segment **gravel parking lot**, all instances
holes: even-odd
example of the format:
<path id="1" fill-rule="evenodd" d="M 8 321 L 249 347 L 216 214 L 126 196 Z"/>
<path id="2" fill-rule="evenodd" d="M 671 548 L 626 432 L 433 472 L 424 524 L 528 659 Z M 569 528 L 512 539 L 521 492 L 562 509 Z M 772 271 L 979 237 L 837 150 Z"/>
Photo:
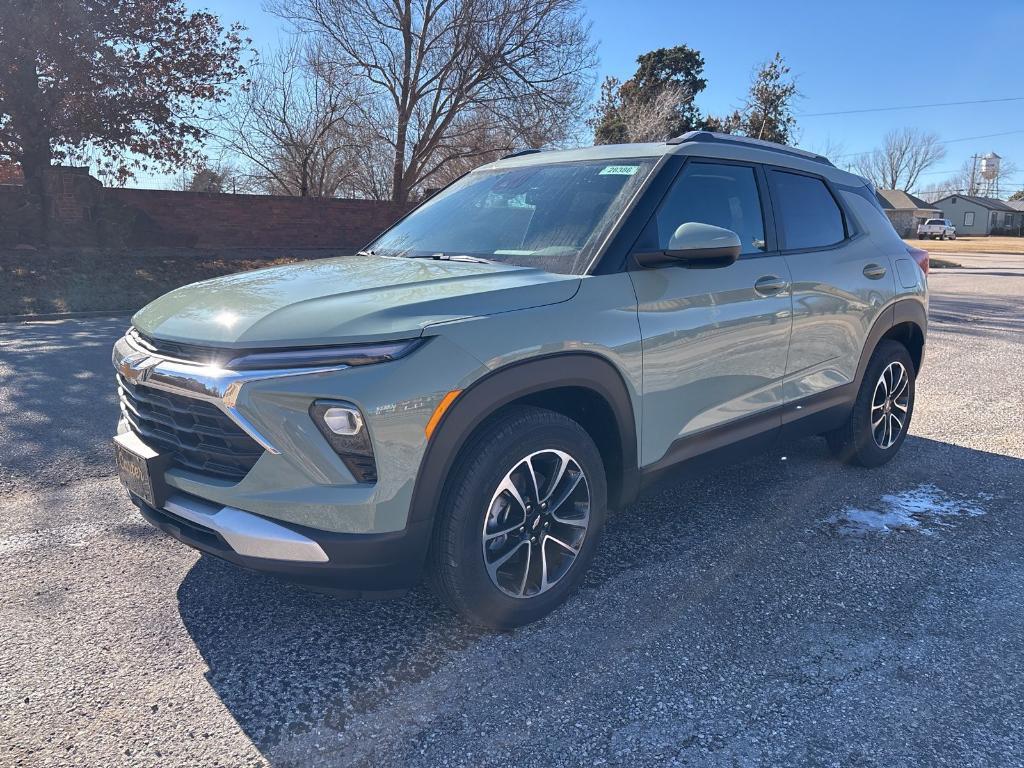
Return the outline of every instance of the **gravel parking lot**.
<path id="1" fill-rule="evenodd" d="M 593 575 L 568 606 L 536 625 L 504 635 L 468 629 L 445 612 L 425 589 L 393 602 L 344 602 L 233 568 L 167 539 L 142 521 L 113 477 L 108 441 L 116 411 L 108 352 L 125 319 L 0 325 L 0 765 L 139 766 L 641 766 L 1010 766 L 1024 761 L 1024 257 L 1009 257 L 992 266 L 933 272 L 932 327 L 911 435 L 895 462 L 870 472 L 831 462 L 821 439 L 806 440 L 746 463 L 662 488 L 610 522 Z"/>

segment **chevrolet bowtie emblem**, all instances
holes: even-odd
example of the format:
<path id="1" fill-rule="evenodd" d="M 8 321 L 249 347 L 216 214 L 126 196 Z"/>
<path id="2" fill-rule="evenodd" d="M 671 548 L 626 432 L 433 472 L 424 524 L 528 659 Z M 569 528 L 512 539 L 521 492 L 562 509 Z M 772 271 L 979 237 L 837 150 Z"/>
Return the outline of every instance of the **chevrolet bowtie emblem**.
<path id="1" fill-rule="evenodd" d="M 128 355 L 120 360 L 117 365 L 117 369 L 121 376 L 130 382 L 137 383 L 145 381 L 153 367 L 154 367 L 160 362 L 159 358 L 152 357 L 148 355 L 139 353 Z"/>

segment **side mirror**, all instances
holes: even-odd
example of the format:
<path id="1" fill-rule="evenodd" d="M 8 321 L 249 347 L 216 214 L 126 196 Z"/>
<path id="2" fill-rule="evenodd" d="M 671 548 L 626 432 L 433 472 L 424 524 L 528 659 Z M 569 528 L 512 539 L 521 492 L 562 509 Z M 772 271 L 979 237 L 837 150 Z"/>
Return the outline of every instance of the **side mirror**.
<path id="1" fill-rule="evenodd" d="M 644 266 L 657 266 L 675 263 L 696 268 L 706 268 L 727 266 L 735 262 L 741 252 L 742 246 L 739 236 L 731 230 L 707 224 L 695 222 L 689 222 L 683 224 L 676 229 L 665 250 L 634 254 L 637 261 Z"/>

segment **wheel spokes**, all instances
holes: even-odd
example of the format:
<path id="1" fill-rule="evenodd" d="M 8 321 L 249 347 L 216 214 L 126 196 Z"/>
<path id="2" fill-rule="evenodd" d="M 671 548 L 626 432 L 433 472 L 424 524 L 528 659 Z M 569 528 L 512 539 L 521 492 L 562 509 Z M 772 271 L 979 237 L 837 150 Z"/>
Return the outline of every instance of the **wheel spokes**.
<path id="1" fill-rule="evenodd" d="M 523 571 L 523 575 L 518 594 L 522 597 L 524 595 L 529 577 L 533 546 L 527 545 L 526 556 L 526 562 Z M 523 543 L 527 543 L 524 539 Z"/>
<path id="2" fill-rule="evenodd" d="M 485 561 L 485 565 L 492 578 L 497 582 L 497 573 L 499 569 L 521 550 L 524 545 L 529 545 L 528 540 L 523 539 L 514 544 L 502 555 L 492 562 Z"/>
<path id="3" fill-rule="evenodd" d="M 549 502 L 554 494 L 566 471 L 571 461 L 571 457 L 561 452 L 554 452 L 558 459 L 558 467 L 551 481 L 547 492 L 542 498 L 538 497 L 539 502 Z"/>
<path id="4" fill-rule="evenodd" d="M 870 422 L 872 434 L 876 444 L 884 450 L 894 445 L 901 435 L 909 418 L 910 396 L 910 386 L 911 382 L 909 372 L 901 362 L 892 362 L 884 369 L 877 382 L 870 406 Z"/>
<path id="5" fill-rule="evenodd" d="M 514 464 L 495 490 L 486 514 L 482 534 L 484 565 L 493 583 L 505 594 L 518 598 L 529 598 L 548 590 L 562 579 L 575 561 L 586 537 L 590 516 L 590 495 L 586 477 L 579 465 L 568 453 L 554 449 L 533 452 Z"/>
<path id="6" fill-rule="evenodd" d="M 525 459 L 524 462 L 528 468 L 533 488 L 533 497 L 536 502 L 540 502 L 540 489 L 535 468 L 533 464 L 533 459 L 536 454 L 533 454 Z"/>

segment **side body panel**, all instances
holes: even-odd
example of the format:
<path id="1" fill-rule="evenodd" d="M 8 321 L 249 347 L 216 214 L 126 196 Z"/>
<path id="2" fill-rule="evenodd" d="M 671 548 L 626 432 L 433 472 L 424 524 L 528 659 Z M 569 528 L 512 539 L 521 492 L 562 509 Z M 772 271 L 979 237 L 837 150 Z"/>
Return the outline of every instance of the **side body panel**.
<path id="1" fill-rule="evenodd" d="M 585 276 L 575 296 L 569 301 L 519 312 L 511 312 L 437 324 L 426 329 L 426 335 L 440 335 L 483 362 L 486 371 L 494 371 L 525 360 L 568 352 L 593 354 L 610 362 L 619 372 L 628 391 L 634 413 L 634 428 L 639 435 L 643 368 L 635 294 L 628 273 Z M 573 372 L 567 367 L 567 378 Z"/>
<path id="2" fill-rule="evenodd" d="M 635 286 L 644 350 L 644 397 L 641 466 L 651 465 L 661 459 L 678 439 L 782 406 L 783 384 L 791 322 L 791 305 L 788 290 L 771 296 L 760 296 L 753 287 L 761 277 L 774 276 L 789 280 L 787 265 L 781 256 L 746 257 L 727 267 L 715 269 L 689 269 L 673 266 L 629 272 Z"/>
<path id="3" fill-rule="evenodd" d="M 870 331 L 896 297 L 895 269 L 889 254 L 879 246 L 871 226 L 874 209 L 866 200 L 855 194 L 843 194 L 840 190 L 839 195 L 851 226 L 856 229 L 853 237 L 833 247 L 785 254 L 793 279 L 793 330 L 785 383 L 785 399 L 787 403 L 815 396 L 854 381 L 859 361 Z"/>

